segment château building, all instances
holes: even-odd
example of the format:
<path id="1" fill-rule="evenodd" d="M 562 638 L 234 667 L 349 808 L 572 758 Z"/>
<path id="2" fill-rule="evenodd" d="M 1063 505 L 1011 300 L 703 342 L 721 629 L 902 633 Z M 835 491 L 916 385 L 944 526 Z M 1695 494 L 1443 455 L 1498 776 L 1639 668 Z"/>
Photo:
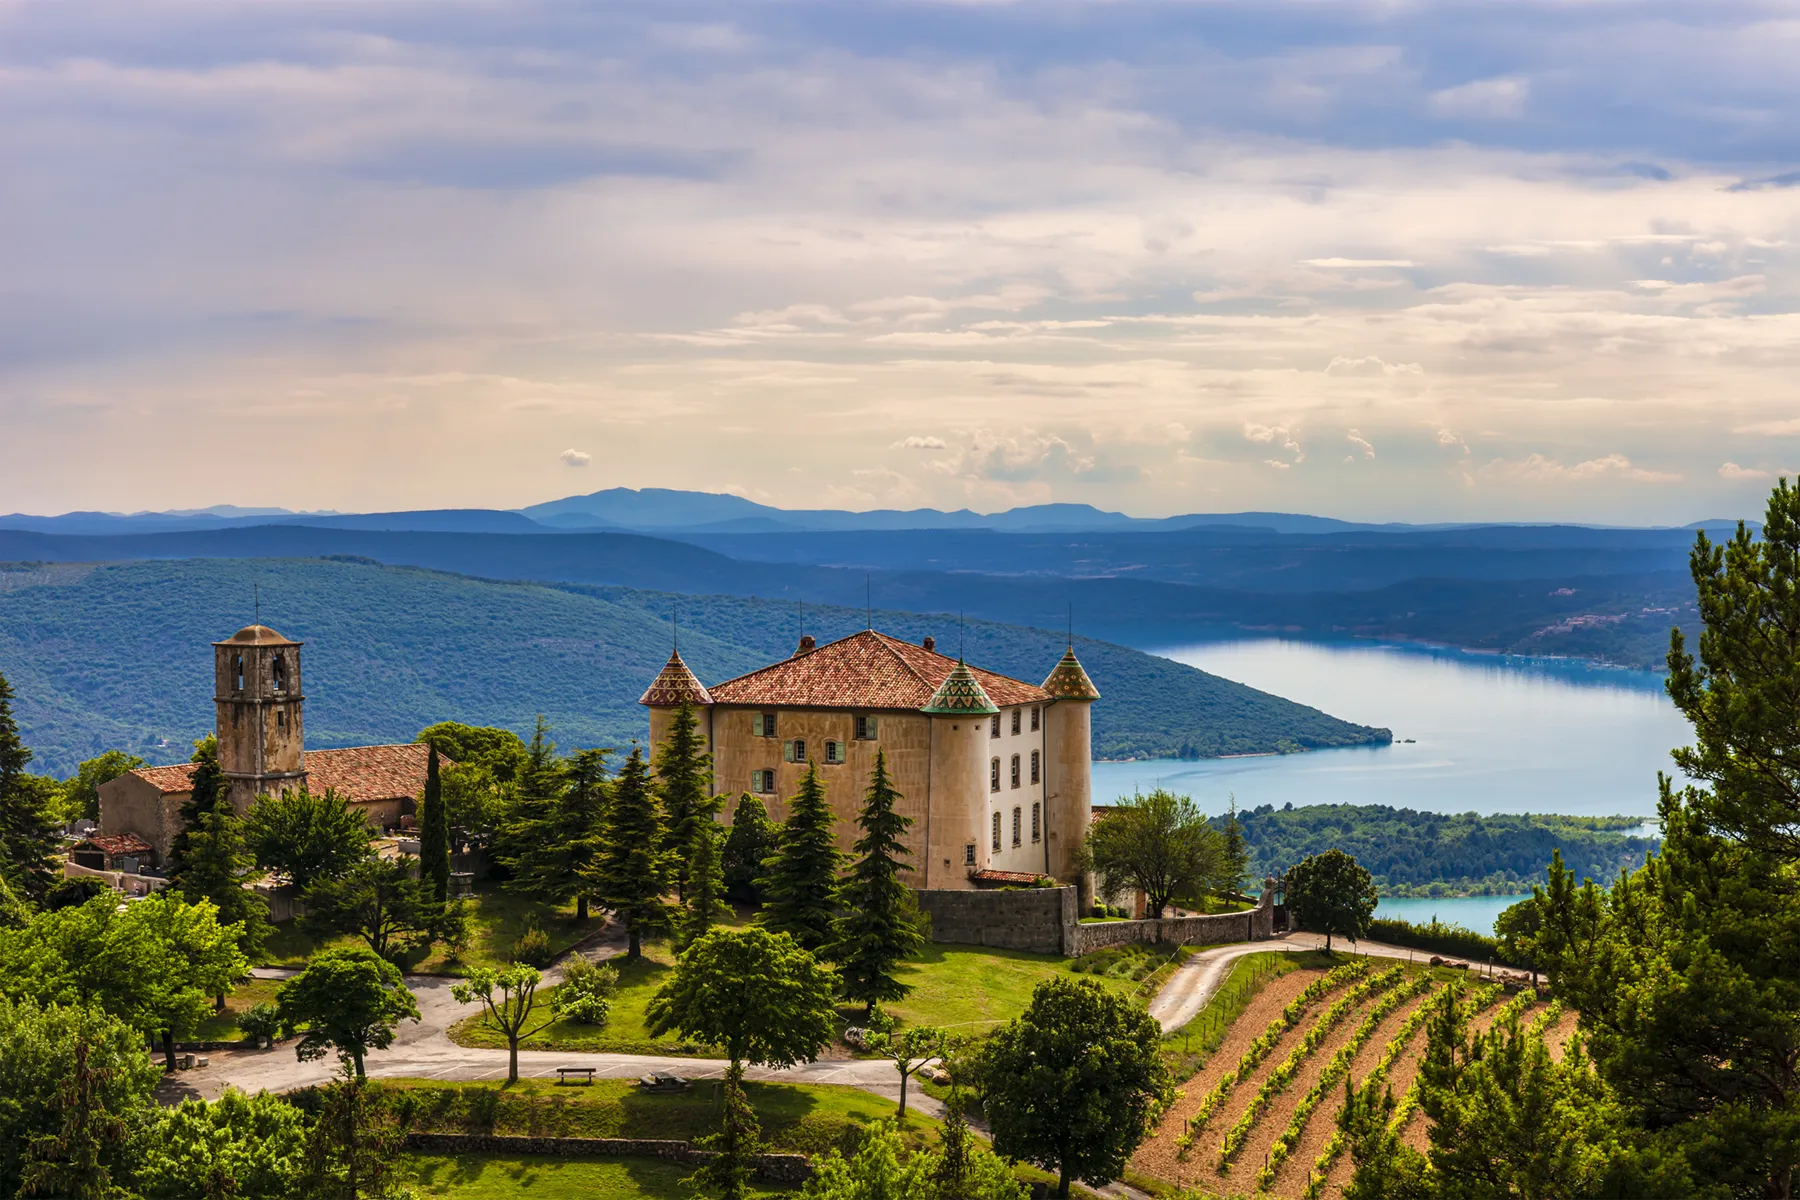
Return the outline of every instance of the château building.
<path id="1" fill-rule="evenodd" d="M 790 658 L 710 687 L 703 685 L 675 651 L 640 700 L 649 710 L 650 744 L 661 744 L 681 703 L 693 705 L 713 763 L 715 793 L 755 793 L 779 822 L 808 765 L 816 763 L 835 817 L 840 847 L 848 851 L 878 750 L 884 753 L 910 827 L 905 835 L 913 888 L 954 889 L 997 885 L 1043 875 L 1076 880 L 1072 858 L 1090 825 L 1091 704 L 1100 696 L 1070 647 L 1040 686 L 981 669 L 937 653 L 931 637 L 916 645 L 869 629 L 821 646 L 807 635 Z"/>
<path id="2" fill-rule="evenodd" d="M 259 795 L 306 788 L 316 793 L 331 789 L 378 827 L 392 827 L 412 811 L 425 783 L 428 748 L 420 743 L 306 751 L 304 744 L 302 645 L 256 623 L 213 645 L 215 674 L 215 723 L 220 765 L 227 782 L 227 798 L 241 816 Z M 101 835 L 134 835 L 149 845 L 153 864 L 162 866 L 181 827 L 180 810 L 191 796 L 194 763 L 139 768 L 99 787 Z"/>

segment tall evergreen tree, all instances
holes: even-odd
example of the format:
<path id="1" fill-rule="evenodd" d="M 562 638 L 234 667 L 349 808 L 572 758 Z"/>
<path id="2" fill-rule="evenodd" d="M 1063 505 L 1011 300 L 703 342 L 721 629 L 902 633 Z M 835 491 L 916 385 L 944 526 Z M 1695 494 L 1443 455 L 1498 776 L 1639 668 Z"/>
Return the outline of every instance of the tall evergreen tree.
<path id="1" fill-rule="evenodd" d="M 842 914 L 836 922 L 836 940 L 831 956 L 839 963 L 844 997 L 865 1004 L 865 1019 L 873 1015 L 876 1004 L 902 999 L 911 989 L 896 974 L 898 963 L 917 952 L 923 941 L 911 918 L 906 885 L 899 874 L 913 869 L 900 859 L 911 855 L 900 839 L 913 822 L 895 810 L 900 798 L 887 769 L 884 751 L 878 750 L 874 771 L 857 824 L 863 832 L 852 848 L 857 857 L 840 891 Z"/>
<path id="2" fill-rule="evenodd" d="M 611 751 L 604 749 L 588 749 L 576 752 L 565 768 L 566 787 L 561 808 L 561 845 L 556 857 L 557 868 L 573 883 L 577 905 L 577 920 L 586 920 L 589 915 L 590 892 L 583 880 L 601 855 L 606 816 L 613 789 L 607 777 L 606 760 Z"/>
<path id="3" fill-rule="evenodd" d="M 1236 812 L 1234 795 L 1232 793 L 1223 832 L 1224 869 L 1229 881 L 1229 886 L 1234 890 L 1243 888 L 1249 860 L 1247 840 Z"/>
<path id="4" fill-rule="evenodd" d="M 534 733 L 512 787 L 513 796 L 509 811 L 499 830 L 494 849 L 497 858 L 511 874 L 505 885 L 508 890 L 535 899 L 556 903 L 569 895 L 568 881 L 561 881 L 560 894 L 543 894 L 541 889 L 547 878 L 540 868 L 560 840 L 559 809 L 563 791 L 562 764 L 558 761 L 547 721 L 539 713 Z"/>
<path id="5" fill-rule="evenodd" d="M 772 854 L 778 830 L 761 801 L 746 791 L 740 795 L 733 813 L 729 834 L 724 845 L 722 866 L 726 895 L 731 901 L 742 904 L 761 904 L 762 894 L 759 881 L 764 871 L 763 862 Z"/>
<path id="6" fill-rule="evenodd" d="M 689 881 L 688 898 L 680 932 L 680 944 L 683 948 L 706 934 L 729 910 L 724 901 L 724 882 L 720 862 L 720 848 L 724 833 L 715 822 L 709 821 L 696 829 L 692 850 L 687 864 Z"/>
<path id="7" fill-rule="evenodd" d="M 787 821 L 779 829 L 773 854 L 766 862 L 762 887 L 766 897 L 760 921 L 771 930 L 789 933 L 802 948 L 817 954 L 832 943 L 841 857 L 833 833 L 833 817 L 814 761 L 809 766 L 792 801 Z"/>
<path id="8" fill-rule="evenodd" d="M 0 674 L 0 873 L 29 899 L 39 902 L 57 881 L 51 862 L 59 842 L 58 830 L 50 808 L 48 790 L 36 787 L 24 771 L 33 755 L 24 745 L 11 710 L 12 690 L 4 676 Z"/>
<path id="9" fill-rule="evenodd" d="M 696 713 L 685 699 L 676 709 L 668 735 L 655 751 L 654 768 L 667 831 L 664 848 L 676 856 L 675 879 L 678 899 L 686 903 L 689 883 L 688 864 L 701 823 L 712 821 L 718 806 L 710 791 L 711 757 L 705 751 Z"/>
<path id="10" fill-rule="evenodd" d="M 628 958 L 641 958 L 642 934 L 667 928 L 669 916 L 664 896 L 670 884 L 670 857 L 664 849 L 667 833 L 640 748 L 634 746 L 614 785 L 614 791 L 601 832 L 598 856 L 584 874 L 587 889 L 625 922 L 628 932 Z"/>
<path id="11" fill-rule="evenodd" d="M 187 863 L 176 885 L 190 903 L 208 899 L 217 907 L 219 924 L 239 924 L 241 931 L 238 937 L 239 950 L 252 962 L 260 958 L 269 931 L 267 904 L 243 885 L 257 873 L 253 854 L 247 848 L 243 822 L 228 805 L 217 805 L 201 817 L 198 827 L 188 831 Z"/>
<path id="12" fill-rule="evenodd" d="M 209 733 L 194 742 L 194 752 L 190 761 L 195 765 L 188 799 L 184 801 L 179 811 L 181 826 L 171 844 L 168 871 L 170 878 L 178 881 L 188 866 L 191 832 L 200 826 L 205 816 L 214 811 L 226 794 L 228 784 L 220 764 L 216 734 Z"/>
<path id="13" fill-rule="evenodd" d="M 442 905 L 448 900 L 450 877 L 450 852 L 448 820 L 443 798 L 438 749 L 433 744 L 428 751 L 427 774 L 419 810 L 419 829 L 421 876 L 427 887 L 429 900 Z"/>

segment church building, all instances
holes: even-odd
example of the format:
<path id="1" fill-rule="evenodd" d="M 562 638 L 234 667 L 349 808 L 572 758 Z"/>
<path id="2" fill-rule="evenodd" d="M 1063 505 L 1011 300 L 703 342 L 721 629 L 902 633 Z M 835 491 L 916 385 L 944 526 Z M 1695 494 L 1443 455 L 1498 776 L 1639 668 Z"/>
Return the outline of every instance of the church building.
<path id="1" fill-rule="evenodd" d="M 332 790 L 377 827 L 391 828 L 412 811 L 425 783 L 428 748 L 420 743 L 306 751 L 304 747 L 302 644 L 257 623 L 214 645 L 216 730 L 220 765 L 227 782 L 227 798 L 241 816 L 258 796 L 305 788 L 316 793 Z M 139 768 L 99 787 L 101 834 L 133 835 L 149 845 L 152 864 L 162 866 L 181 827 L 180 810 L 191 796 L 194 763 Z"/>
<path id="2" fill-rule="evenodd" d="M 1073 859 L 1090 823 L 1091 704 L 1100 696 L 1070 647 L 1040 686 L 974 667 L 936 652 L 932 638 L 916 645 L 869 629 L 821 646 L 807 635 L 790 658 L 728 681 L 705 687 L 675 652 L 640 700 L 649 710 L 651 745 L 664 741 L 678 705 L 692 704 L 713 759 L 715 793 L 755 793 L 779 822 L 809 763 L 816 763 L 834 814 L 840 848 L 848 852 L 878 750 L 884 753 L 910 827 L 905 835 L 914 888 L 961 889 L 1021 882 L 1044 875 L 1074 881 Z"/>

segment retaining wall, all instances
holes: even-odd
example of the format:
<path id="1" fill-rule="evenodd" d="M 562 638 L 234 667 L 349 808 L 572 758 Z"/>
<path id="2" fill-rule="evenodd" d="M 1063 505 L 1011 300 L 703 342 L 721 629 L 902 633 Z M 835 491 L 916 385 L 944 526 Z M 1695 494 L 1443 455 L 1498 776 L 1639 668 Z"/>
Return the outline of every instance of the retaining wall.
<path id="1" fill-rule="evenodd" d="M 1142 942 L 1161 942 L 1173 944 L 1204 945 L 1266 939 L 1273 935 L 1272 909 L 1266 902 L 1254 909 L 1239 913 L 1125 921 L 1112 921 L 1078 925 L 1073 929 L 1069 955 L 1076 956 L 1107 947 Z"/>
<path id="2" fill-rule="evenodd" d="M 713 1159 L 713 1152 L 697 1150 L 687 1141 L 659 1139 L 586 1138 L 436 1133 L 409 1133 L 404 1137 L 407 1151 L 456 1154 L 472 1152 L 523 1155 L 609 1157 L 651 1157 L 697 1166 Z M 757 1157 L 756 1175 L 774 1183 L 803 1184 L 811 1177 L 812 1169 L 805 1156 L 797 1154 L 765 1154 Z"/>
<path id="3" fill-rule="evenodd" d="M 920 908 L 931 917 L 933 942 L 974 945 L 1053 954 L 1067 953 L 1068 930 L 1077 927 L 1077 891 L 1073 886 L 1010 891 L 929 889 L 916 892 Z"/>

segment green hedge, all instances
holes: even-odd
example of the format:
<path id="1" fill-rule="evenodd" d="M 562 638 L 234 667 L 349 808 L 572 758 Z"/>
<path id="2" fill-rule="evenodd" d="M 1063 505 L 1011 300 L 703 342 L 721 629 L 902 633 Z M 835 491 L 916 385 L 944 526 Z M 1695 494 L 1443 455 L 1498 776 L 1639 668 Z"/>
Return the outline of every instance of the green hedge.
<path id="1" fill-rule="evenodd" d="M 1366 935 L 1369 939 L 1427 951 L 1444 956 L 1480 962 L 1491 962 L 1512 964 L 1501 954 L 1498 940 L 1457 925 L 1442 922 L 1434 918 L 1429 924 L 1415 924 L 1404 919 L 1373 919 Z"/>

